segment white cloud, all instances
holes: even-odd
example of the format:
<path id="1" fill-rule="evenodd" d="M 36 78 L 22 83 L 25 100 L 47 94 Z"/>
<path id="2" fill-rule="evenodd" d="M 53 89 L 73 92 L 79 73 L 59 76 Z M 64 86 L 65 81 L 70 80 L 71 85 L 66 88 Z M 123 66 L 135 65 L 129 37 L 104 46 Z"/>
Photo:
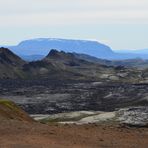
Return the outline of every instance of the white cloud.
<path id="1" fill-rule="evenodd" d="M 1 27 L 10 25 L 13 26 L 48 26 L 61 25 L 82 24 L 87 24 L 114 23 L 118 24 L 119 23 L 148 23 L 148 0 L 77 0 L 73 1 L 69 0 L 4 0 L 6 1 L 0 0 L 0 7 L 1 5 L 0 14 L 0 18 L 1 22 L 0 25 Z"/>

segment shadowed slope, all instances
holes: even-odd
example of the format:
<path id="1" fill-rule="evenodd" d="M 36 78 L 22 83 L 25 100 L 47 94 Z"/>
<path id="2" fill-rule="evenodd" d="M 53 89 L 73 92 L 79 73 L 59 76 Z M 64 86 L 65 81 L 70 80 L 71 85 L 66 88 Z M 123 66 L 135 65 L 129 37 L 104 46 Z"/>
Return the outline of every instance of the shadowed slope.
<path id="1" fill-rule="evenodd" d="M 19 57 L 9 50 L 10 49 L 4 48 L 0 48 L 0 78 L 23 78 L 23 73 L 21 69 L 23 64 L 24 66 L 25 62 L 26 61 L 24 61 Z"/>

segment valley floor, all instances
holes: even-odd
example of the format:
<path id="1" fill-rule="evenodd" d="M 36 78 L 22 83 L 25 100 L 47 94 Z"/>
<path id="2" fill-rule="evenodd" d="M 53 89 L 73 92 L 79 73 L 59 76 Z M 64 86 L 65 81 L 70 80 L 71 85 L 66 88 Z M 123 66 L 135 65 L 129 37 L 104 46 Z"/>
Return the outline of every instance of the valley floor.
<path id="1" fill-rule="evenodd" d="M 0 148 L 109 148 L 143 148 L 147 148 L 148 142 L 148 128 L 131 128 L 115 126 L 91 124 L 81 125 L 72 125 L 64 124 L 66 125 L 52 124 L 48 125 L 37 123 L 33 123 L 23 122 L 11 120 L 2 120 L 0 126 Z"/>

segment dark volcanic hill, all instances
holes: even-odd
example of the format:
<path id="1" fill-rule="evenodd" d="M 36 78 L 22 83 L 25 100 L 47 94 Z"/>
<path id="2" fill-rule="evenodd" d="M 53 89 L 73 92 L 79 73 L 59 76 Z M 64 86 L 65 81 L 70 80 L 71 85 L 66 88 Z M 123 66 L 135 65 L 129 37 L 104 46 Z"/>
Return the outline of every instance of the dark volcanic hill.
<path id="1" fill-rule="evenodd" d="M 117 66 L 119 67 L 107 66 L 102 64 L 96 63 L 81 59 L 76 57 L 75 54 L 69 53 L 67 53 L 63 51 L 60 52 L 56 50 L 51 50 L 47 56 L 42 60 L 40 61 L 32 62 L 28 63 L 23 66 L 23 70 L 27 75 L 27 77 L 32 78 L 44 78 L 60 80 L 84 80 L 99 81 L 97 80 L 106 81 L 138 81 L 139 77 L 140 71 L 139 71 L 135 69 L 128 69 L 123 67 Z"/>
<path id="2" fill-rule="evenodd" d="M 77 58 L 74 54 L 70 53 L 66 53 L 63 51 L 60 52 L 56 50 L 51 50 L 47 56 L 42 60 L 28 63 L 24 62 L 23 60 L 6 48 L 0 48 L 0 67 L 1 69 L 0 74 L 0 78 L 17 78 L 34 79 L 38 78 L 61 79 L 74 79 L 72 80 L 78 79 L 76 80 L 83 79 L 92 79 L 97 79 L 99 73 L 105 73 L 106 70 L 111 72 L 113 69 L 112 67 L 108 67 L 97 63 L 92 63 L 88 61 Z"/>
<path id="3" fill-rule="evenodd" d="M 21 66 L 26 63 L 24 62 L 26 61 L 24 61 L 19 57 L 13 53 L 13 52 L 6 48 L 1 47 L 0 50 L 0 63 L 10 64 L 14 66 Z"/>
<path id="4" fill-rule="evenodd" d="M 34 77 L 46 78 L 65 79 L 92 79 L 97 77 L 96 72 L 94 71 L 98 70 L 101 71 L 102 68 L 107 67 L 102 65 L 92 63 L 81 59 L 76 58 L 72 53 L 66 53 L 63 51 L 60 52 L 56 50 L 51 50 L 49 53 L 43 60 L 29 63 L 24 65 L 24 71 L 29 72 L 28 74 L 32 74 L 28 77 L 31 77 L 31 75 Z M 93 73 L 95 74 L 92 74 Z"/>
<path id="5" fill-rule="evenodd" d="M 22 74 L 21 68 L 25 63 L 25 61 L 24 61 L 19 57 L 9 50 L 10 49 L 5 48 L 1 47 L 3 48 L 0 48 L 0 78 L 19 78 L 23 77 L 23 72 Z"/>
<path id="6" fill-rule="evenodd" d="M 0 74 L 0 78 L 5 78 L 14 79 L 18 78 L 25 79 L 53 79 L 58 81 L 59 80 L 77 80 L 98 81 L 117 81 L 122 82 L 120 81 L 126 82 L 124 81 L 131 82 L 135 82 L 143 80 L 143 72 L 139 70 L 131 68 L 125 68 L 121 66 L 116 66 L 116 67 L 105 65 L 105 63 L 99 64 L 101 63 L 97 63 L 76 57 L 75 54 L 71 53 L 67 53 L 63 51 L 60 52 L 56 50 L 51 50 L 47 56 L 42 60 L 38 61 L 30 62 L 29 63 L 25 62 L 20 58 L 14 54 L 8 49 L 4 48 L 0 48 L 0 67 L 1 69 Z M 147 78 L 147 72 L 145 69 L 145 75 Z"/>

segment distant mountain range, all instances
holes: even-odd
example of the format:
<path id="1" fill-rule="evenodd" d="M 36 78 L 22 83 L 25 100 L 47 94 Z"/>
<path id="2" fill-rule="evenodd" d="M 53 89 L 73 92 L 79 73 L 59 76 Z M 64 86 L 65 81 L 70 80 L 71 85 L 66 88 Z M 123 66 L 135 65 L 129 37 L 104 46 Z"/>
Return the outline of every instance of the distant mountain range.
<path id="1" fill-rule="evenodd" d="M 135 50 L 116 50 L 116 52 L 121 53 L 125 53 L 138 54 L 148 54 L 148 49 L 139 49 Z"/>
<path id="2" fill-rule="evenodd" d="M 60 80 L 58 79 L 73 79 L 75 80 L 84 79 L 88 80 L 93 79 L 97 79 L 99 75 L 96 74 L 99 74 L 101 70 L 102 72 L 109 68 L 106 67 L 96 63 L 92 63 L 75 57 L 72 53 L 66 53 L 62 51 L 60 52 L 56 50 L 51 50 L 44 59 L 40 60 L 41 61 L 30 62 L 26 62 L 24 61 L 7 48 L 0 48 L 0 79 L 35 79 L 39 78 L 42 79 L 46 79 L 44 78 Z"/>
<path id="3" fill-rule="evenodd" d="M 95 62 L 88 60 L 94 57 L 82 58 L 84 56 L 76 53 L 67 53 L 63 51 L 52 50 L 48 53 L 46 57 L 39 61 L 27 62 L 23 60 L 16 55 L 8 49 L 6 48 L 0 48 L 0 79 L 41 79 L 62 80 L 73 80 L 102 81 L 117 81 L 122 82 L 129 81 L 135 81 L 144 80 L 147 75 L 147 70 L 142 71 L 135 69 L 131 68 L 127 68 L 120 66 L 115 66 L 115 67 L 110 65 L 111 61 L 107 64 L 106 60 L 101 60 L 101 59 Z M 143 73 L 143 75 L 140 74 Z"/>
<path id="4" fill-rule="evenodd" d="M 77 58 L 89 61 L 90 62 L 97 63 L 109 66 L 116 66 L 114 67 L 119 66 L 121 66 L 129 68 L 133 68 L 134 67 L 139 69 L 143 69 L 148 68 L 148 61 L 147 59 L 137 58 L 130 59 L 120 60 L 110 60 L 97 58 L 86 54 L 83 54 L 73 53 Z"/>
<path id="5" fill-rule="evenodd" d="M 57 49 L 61 51 L 62 50 L 66 52 L 71 52 L 84 53 L 89 55 L 96 56 L 102 58 L 108 58 L 114 55 L 114 54 L 110 47 L 107 46 L 96 41 L 78 40 L 59 39 L 55 39 L 49 38 L 50 39 L 43 38 L 39 39 L 35 39 L 23 41 L 16 46 L 12 46 L 8 47 L 10 49 L 15 53 L 19 55 L 47 55 L 51 49 Z"/>
<path id="6" fill-rule="evenodd" d="M 49 52 L 52 49 L 56 49 L 60 51 L 71 52 L 85 54 L 96 57 L 102 59 L 115 60 L 119 60 L 132 59 L 136 58 L 148 59 L 148 51 L 147 49 L 141 50 L 116 50 L 118 51 L 113 50 L 108 46 L 104 44 L 100 43 L 96 41 L 82 40 L 74 40 L 66 39 L 46 38 L 39 38 L 37 39 L 32 39 L 23 41 L 18 44 L 19 45 L 13 46 L 3 46 L 8 48 L 16 54 L 18 55 L 25 60 L 30 61 L 40 60 L 44 58 Z"/>

